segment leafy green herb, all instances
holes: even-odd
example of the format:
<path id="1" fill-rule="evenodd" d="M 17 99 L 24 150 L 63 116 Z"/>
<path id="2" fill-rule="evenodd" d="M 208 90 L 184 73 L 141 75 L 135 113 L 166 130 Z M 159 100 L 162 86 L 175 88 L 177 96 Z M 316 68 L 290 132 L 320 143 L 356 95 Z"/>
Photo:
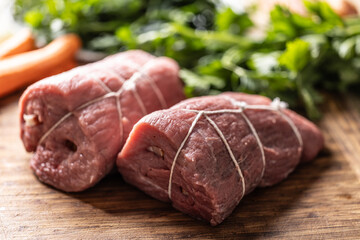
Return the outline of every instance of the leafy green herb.
<path id="1" fill-rule="evenodd" d="M 262 39 L 257 40 L 249 33 L 253 25 L 247 13 L 238 14 L 230 9 L 220 5 L 214 0 L 170 0 L 166 1 L 154 0 L 16 0 L 16 17 L 33 27 L 42 38 L 49 41 L 64 32 L 75 32 L 81 36 L 87 49 L 105 52 L 109 54 L 130 49 L 139 48 L 157 55 L 165 55 L 175 59 L 182 68 L 180 75 L 184 82 L 187 96 L 214 94 L 224 91 L 238 91 L 261 94 L 272 98 L 278 96 L 289 103 L 293 107 L 303 107 L 310 118 L 315 119 L 321 116 L 317 107 L 322 100 L 321 91 L 347 92 L 360 87 L 360 17 L 342 19 L 323 1 L 303 1 L 309 13 L 305 16 L 294 13 L 283 7 L 277 5 L 271 12 L 271 19 L 268 30 Z"/>
<path id="2" fill-rule="evenodd" d="M 303 40 L 299 39 L 295 39 L 294 41 L 287 42 L 286 46 L 286 50 L 284 52 L 279 58 L 278 60 L 280 64 L 285 66 L 290 70 L 296 72 L 298 72 L 302 70 L 308 63 L 310 59 L 310 54 L 309 43 Z"/>

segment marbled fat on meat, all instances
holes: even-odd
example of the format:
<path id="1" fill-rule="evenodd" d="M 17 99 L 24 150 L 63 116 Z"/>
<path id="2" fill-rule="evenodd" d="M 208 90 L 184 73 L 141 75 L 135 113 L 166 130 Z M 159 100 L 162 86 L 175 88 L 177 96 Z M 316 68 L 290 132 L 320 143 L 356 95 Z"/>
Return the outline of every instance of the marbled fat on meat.
<path id="1" fill-rule="evenodd" d="M 321 133 L 314 124 L 290 110 L 273 108 L 271 100 L 261 96 L 238 93 L 226 93 L 216 96 L 210 96 L 194 98 L 183 101 L 169 109 L 154 112 L 142 118 L 134 127 L 123 149 L 118 156 L 117 165 L 124 179 L 153 197 L 163 201 L 171 201 L 174 207 L 196 218 L 203 219 L 214 225 L 221 223 L 234 209 L 243 197 L 258 186 L 271 186 L 285 179 L 295 168 L 301 162 L 305 162 L 314 158 L 323 146 L 323 138 Z M 238 111 L 242 106 L 246 106 L 243 111 Z"/>
<path id="2" fill-rule="evenodd" d="M 184 98 L 181 82 L 178 77 L 178 66 L 173 60 L 163 57 L 158 58 L 139 50 L 135 50 L 114 55 L 96 63 L 79 67 L 68 72 L 39 81 L 28 88 L 21 97 L 20 104 L 20 115 L 21 137 L 27 151 L 36 152 L 31 159 L 31 167 L 39 179 L 44 182 L 64 191 L 81 191 L 94 185 L 109 172 L 114 166 L 116 158 L 134 124 L 146 114 L 163 108 L 170 107 Z"/>

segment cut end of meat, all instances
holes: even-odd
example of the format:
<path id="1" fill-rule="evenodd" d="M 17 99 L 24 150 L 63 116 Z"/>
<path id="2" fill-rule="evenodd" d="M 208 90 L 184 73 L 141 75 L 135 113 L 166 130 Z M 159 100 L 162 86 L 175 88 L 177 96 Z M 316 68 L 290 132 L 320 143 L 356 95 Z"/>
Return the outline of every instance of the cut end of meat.
<path id="1" fill-rule="evenodd" d="M 112 169 L 112 165 L 110 161 L 107 165 L 103 164 L 107 160 L 95 152 L 88 151 L 81 146 L 78 146 L 70 140 L 63 141 L 63 146 L 57 146 L 64 148 L 61 153 L 54 151 L 48 146 L 38 146 L 37 151 L 31 160 L 30 165 L 35 174 L 39 180 L 47 184 L 54 186 L 59 189 L 68 192 L 75 192 L 82 191 L 94 185 L 106 174 Z M 55 142 L 53 147 L 57 147 Z"/>

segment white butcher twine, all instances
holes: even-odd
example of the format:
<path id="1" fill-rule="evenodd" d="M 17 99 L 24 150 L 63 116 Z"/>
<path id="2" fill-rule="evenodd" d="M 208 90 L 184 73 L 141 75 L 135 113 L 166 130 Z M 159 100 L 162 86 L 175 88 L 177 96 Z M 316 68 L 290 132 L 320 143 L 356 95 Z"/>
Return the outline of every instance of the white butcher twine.
<path id="1" fill-rule="evenodd" d="M 147 79 L 151 87 L 162 107 L 163 108 L 168 108 L 162 93 L 156 84 L 149 75 L 143 72 L 139 69 L 138 67 L 136 71 L 126 82 L 123 77 L 117 74 L 113 70 L 109 69 L 108 73 L 115 75 L 120 79 L 123 84 L 121 88 L 116 92 L 111 90 L 104 82 L 100 80 L 100 75 L 95 74 L 95 80 L 103 89 L 106 93 L 104 95 L 89 101 L 83 104 L 72 111 L 71 111 L 66 114 L 51 127 L 40 139 L 38 144 L 40 145 L 59 125 L 71 116 L 77 111 L 82 109 L 90 105 L 110 97 L 115 97 L 117 109 L 119 117 L 120 130 L 122 141 L 123 139 L 123 135 L 122 112 L 120 102 L 120 97 L 122 93 L 126 90 L 131 90 L 134 95 L 136 100 L 144 115 L 147 113 L 144 103 L 138 93 L 136 87 L 136 83 L 141 79 Z M 143 67 L 144 67 L 155 60 L 149 60 Z M 25 113 L 23 117 L 25 119 Z"/>
<path id="2" fill-rule="evenodd" d="M 239 107 L 239 109 L 225 109 L 209 111 L 201 110 L 201 111 L 189 109 L 181 109 L 187 111 L 196 112 L 197 114 L 190 127 L 187 134 L 180 145 L 177 151 L 172 164 L 170 172 L 168 187 L 168 196 L 171 200 L 172 182 L 173 174 L 176 163 L 181 151 L 195 127 L 197 123 L 202 116 L 205 116 L 205 118 L 212 126 L 214 128 L 224 144 L 235 166 L 240 178 L 242 185 L 242 194 L 241 199 L 245 194 L 246 186 L 244 177 L 238 162 L 237 161 L 229 144 L 224 135 L 217 125 L 208 115 L 228 113 L 240 114 L 244 119 L 246 123 L 249 127 L 256 140 L 261 152 L 263 167 L 261 175 L 261 180 L 265 172 L 266 162 L 264 150 L 264 147 L 261 141 L 255 128 L 249 119 L 246 115 L 244 111 L 248 109 L 269 110 L 278 112 L 281 117 L 287 122 L 293 131 L 302 149 L 303 142 L 300 134 L 296 126 L 292 120 L 288 116 L 281 111 L 287 107 L 287 103 L 283 102 L 278 98 L 275 98 L 270 105 L 249 105 L 245 102 L 236 100 L 230 97 L 226 96 L 225 98 L 229 100 L 234 106 Z"/>

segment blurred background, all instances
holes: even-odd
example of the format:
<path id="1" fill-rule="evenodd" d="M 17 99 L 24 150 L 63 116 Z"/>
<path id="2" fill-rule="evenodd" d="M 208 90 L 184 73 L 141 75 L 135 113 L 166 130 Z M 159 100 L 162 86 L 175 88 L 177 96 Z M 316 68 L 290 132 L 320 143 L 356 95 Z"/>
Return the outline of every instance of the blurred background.
<path id="1" fill-rule="evenodd" d="M 246 11 L 250 8 L 253 10 L 252 6 L 256 6 L 257 10 L 253 14 L 253 21 L 260 26 L 266 26 L 269 20 L 270 14 L 269 14 L 275 4 L 281 4 L 288 7 L 293 10 L 300 13 L 304 13 L 306 10 L 302 3 L 302 0 L 294 0 L 290 1 L 284 0 L 241 0 L 237 1 L 231 0 L 220 0 L 221 3 L 232 8 L 235 12 L 240 13 Z M 0 42 L 8 37 L 12 34 L 19 30 L 21 24 L 22 25 L 21 21 L 16 22 L 13 15 L 15 11 L 14 6 L 16 0 L 0 0 L 0 21 L 3 23 L 0 27 Z M 358 14 L 360 11 L 360 0 L 327 0 L 328 3 L 336 9 L 340 13 L 345 15 L 347 11 L 352 12 L 354 11 L 347 6 L 346 2 L 350 3 L 357 11 Z M 30 10 L 31 6 L 35 6 L 41 3 L 52 2 L 56 3 L 67 2 L 62 0 L 56 1 L 28 0 L 30 1 L 17 1 L 18 8 L 23 5 L 22 11 Z M 104 1 L 104 4 L 109 4 L 109 2 L 117 2 L 115 1 Z"/>

